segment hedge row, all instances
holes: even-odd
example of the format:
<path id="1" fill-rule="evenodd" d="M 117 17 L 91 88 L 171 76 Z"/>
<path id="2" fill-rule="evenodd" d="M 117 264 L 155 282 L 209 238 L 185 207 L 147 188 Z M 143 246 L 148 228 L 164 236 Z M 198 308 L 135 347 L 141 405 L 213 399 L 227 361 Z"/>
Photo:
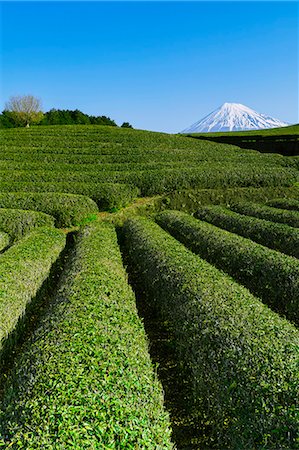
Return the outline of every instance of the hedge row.
<path id="1" fill-rule="evenodd" d="M 4 232 L 0 231 L 0 251 L 2 251 L 8 246 L 10 242 L 10 238 L 8 234 Z"/>
<path id="2" fill-rule="evenodd" d="M 265 247 L 250 240 L 196 219 L 185 213 L 173 211 L 166 211 L 157 216 L 157 222 L 175 237 L 193 251 L 217 267 L 225 271 L 235 278 L 257 295 L 261 297 L 264 302 L 277 311 L 287 316 L 289 320 L 299 323 L 299 265 L 296 259 Z"/>
<path id="3" fill-rule="evenodd" d="M 118 172 L 112 171 L 100 172 L 102 171 L 94 172 L 51 171 L 39 170 L 33 172 L 29 170 L 17 171 L 0 171 L 1 182 L 66 182 L 71 183 L 75 182 L 80 183 L 121 183 L 134 185 L 141 189 L 142 195 L 150 195 L 157 194 L 176 189 L 196 188 L 197 187 L 206 188 L 259 186 L 277 186 L 290 185 L 297 180 L 299 175 L 297 171 L 290 169 L 247 164 L 245 165 L 205 163 L 197 167 L 188 169 L 163 169 L 152 171 L 126 171 Z"/>
<path id="4" fill-rule="evenodd" d="M 18 156 L 15 156 L 13 152 L 0 155 L 0 170 L 10 171 L 13 170 L 22 171 L 26 170 L 35 171 L 39 170 L 48 171 L 94 172 L 158 170 L 165 168 L 174 168 L 182 167 L 182 163 L 186 160 L 186 154 L 168 154 L 168 159 L 165 159 L 164 153 L 152 152 L 147 153 L 138 151 L 128 151 L 126 155 L 120 154 L 102 155 L 71 155 L 51 154 L 48 156 L 44 153 L 33 152 L 28 151 L 24 152 L 18 152 Z M 226 155 L 218 155 L 218 158 L 213 158 L 213 164 L 223 161 L 223 163 L 233 163 L 236 165 L 245 165 L 249 164 L 273 166 L 278 167 L 292 167 L 283 164 L 283 158 L 272 158 L 259 154 L 255 156 L 251 155 L 241 155 L 237 152 L 228 159 Z M 188 167 L 199 167 L 207 162 L 207 156 L 203 157 L 193 152 L 188 159 L 189 162 Z"/>
<path id="5" fill-rule="evenodd" d="M 239 187 L 215 189 L 202 189 L 184 190 L 180 189 L 169 194 L 162 199 L 162 205 L 168 209 L 183 210 L 189 212 L 194 212 L 200 205 L 215 204 L 229 205 L 233 202 L 249 201 L 262 202 L 266 202 L 275 197 L 284 195 L 288 197 L 292 197 L 297 198 L 299 195 L 299 188 L 294 186 L 290 187 L 283 187 L 279 186 L 273 187 L 268 187 L 261 188 L 249 187 Z"/>
<path id="6" fill-rule="evenodd" d="M 138 196 L 139 192 L 138 188 L 124 184 L 112 183 L 78 183 L 74 182 L 70 183 L 66 182 L 0 182 L 0 192 L 44 192 L 42 193 L 50 192 L 67 193 L 83 195 L 89 197 L 97 203 L 99 209 L 117 209 L 125 206 Z"/>
<path id="7" fill-rule="evenodd" d="M 224 207 L 213 205 L 211 206 L 203 206 L 194 213 L 195 217 L 231 232 L 235 233 L 250 239 L 263 245 L 286 254 L 299 258 L 299 230 L 283 224 L 275 223 L 265 220 L 236 213 Z"/>
<path id="8" fill-rule="evenodd" d="M 148 301 L 152 301 L 172 331 L 179 362 L 185 371 L 182 380 L 189 380 L 194 399 L 193 412 L 202 440 L 202 448 L 256 449 L 261 448 L 295 448 L 298 435 L 298 417 L 295 410 L 298 405 L 298 353 L 299 333 L 289 322 L 277 315 L 231 278 L 189 251 L 158 226 L 147 219 L 129 219 L 124 227 L 125 250 L 131 267 L 147 294 Z"/>
<path id="9" fill-rule="evenodd" d="M 19 242 L 8 249 L 0 258 L 0 368 L 4 364 L 7 354 L 11 352 L 19 333 L 15 333 L 17 326 L 24 319 L 26 309 L 35 297 L 38 291 L 49 274 L 52 265 L 56 260 L 63 249 L 66 241 L 64 233 L 54 228 L 48 228 L 44 227 L 34 231 L 26 236 Z"/>
<path id="10" fill-rule="evenodd" d="M 299 199 L 282 198 L 278 198 L 267 202 L 267 204 L 268 206 L 277 208 L 290 210 L 299 211 Z"/>
<path id="11" fill-rule="evenodd" d="M 276 208 L 255 203 L 247 202 L 236 202 L 229 206 L 234 211 L 244 215 L 247 215 L 256 217 L 274 222 L 283 223 L 293 227 L 299 227 L 299 211 L 290 211 Z"/>
<path id="12" fill-rule="evenodd" d="M 110 225 L 94 222 L 83 229 L 76 240 L 76 246 L 72 261 L 51 310 L 41 323 L 31 341 L 25 349 L 5 387 L 0 422 L 0 435 L 5 437 L 6 445 L 18 448 L 139 449 L 171 449 L 169 419 L 163 407 L 163 395 L 149 356 L 147 340 L 142 323 L 137 314 L 134 294 L 128 284 L 114 228 Z"/>
<path id="13" fill-rule="evenodd" d="M 16 208 L 26 210 L 37 211 L 47 213 L 55 218 L 55 227 L 66 227 L 76 225 L 91 214 L 98 212 L 97 204 L 91 199 L 85 196 L 79 195 L 56 193 L 7 192 L 3 193 L 0 192 L 0 208 Z"/>
<path id="14" fill-rule="evenodd" d="M 4 232 L 9 234 L 13 241 L 17 240 L 35 228 L 46 226 L 47 227 L 54 227 L 54 217 L 47 214 L 41 212 L 29 211 L 18 209 L 10 209 L 0 208 L 0 230 L 4 231 Z"/>

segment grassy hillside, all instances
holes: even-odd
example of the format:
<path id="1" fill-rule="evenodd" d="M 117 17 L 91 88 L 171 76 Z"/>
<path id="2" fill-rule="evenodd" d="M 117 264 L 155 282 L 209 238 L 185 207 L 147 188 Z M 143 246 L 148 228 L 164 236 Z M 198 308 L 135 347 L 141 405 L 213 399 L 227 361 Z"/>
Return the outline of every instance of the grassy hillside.
<path id="1" fill-rule="evenodd" d="M 284 127 L 275 128 L 260 130 L 241 131 L 235 132 L 228 132 L 222 133 L 224 132 L 201 133 L 192 133 L 192 135 L 205 137 L 206 136 L 212 137 L 229 136 L 245 136 L 245 137 L 254 135 L 267 137 L 274 136 L 299 135 L 299 124 L 294 124 L 296 125 L 292 125 Z"/>
<path id="2" fill-rule="evenodd" d="M 299 271 L 298 257 L 299 203 L 299 159 L 270 153 L 265 154 L 231 145 L 168 134 L 104 126 L 46 126 L 2 130 L 0 140 L 0 303 L 2 318 L 0 350 L 0 447 L 16 449 L 159 449 L 196 450 L 200 448 L 240 450 L 296 449 L 299 441 L 298 402 L 298 333 Z"/>
<path id="3" fill-rule="evenodd" d="M 287 156 L 292 156 L 299 155 L 299 124 L 290 126 L 263 130 L 257 130 L 233 132 L 197 133 L 188 134 L 188 136 L 196 139 L 213 141 L 219 143 L 224 143 L 238 146 L 242 148 L 252 149 L 267 153 L 278 153 Z"/>

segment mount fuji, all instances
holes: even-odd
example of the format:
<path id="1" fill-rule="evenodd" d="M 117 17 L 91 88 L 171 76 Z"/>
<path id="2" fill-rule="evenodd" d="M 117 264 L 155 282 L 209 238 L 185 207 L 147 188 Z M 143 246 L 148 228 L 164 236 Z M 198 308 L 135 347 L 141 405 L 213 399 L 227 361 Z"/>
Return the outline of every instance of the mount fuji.
<path id="1" fill-rule="evenodd" d="M 199 121 L 182 131 L 181 133 L 217 132 L 253 130 L 288 126 L 290 124 L 287 123 L 263 114 L 261 114 L 244 105 L 236 103 L 224 103 L 223 105 Z"/>

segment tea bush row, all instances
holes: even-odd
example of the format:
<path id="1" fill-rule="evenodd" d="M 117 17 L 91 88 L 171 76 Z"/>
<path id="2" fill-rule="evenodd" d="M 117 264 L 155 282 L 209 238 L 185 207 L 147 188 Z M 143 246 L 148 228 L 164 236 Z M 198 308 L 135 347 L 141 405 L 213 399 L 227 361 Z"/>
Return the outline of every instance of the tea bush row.
<path id="1" fill-rule="evenodd" d="M 294 186 L 290 187 L 275 186 L 273 187 L 268 186 L 266 187 L 240 187 L 216 189 L 198 189 L 178 190 L 170 193 L 161 199 L 161 206 L 168 209 L 185 210 L 183 211 L 193 212 L 202 205 L 217 204 L 229 206 L 234 202 L 249 201 L 262 202 L 266 202 L 279 195 L 289 197 L 299 198 L 299 188 Z"/>
<path id="2" fill-rule="evenodd" d="M 296 181 L 299 173 L 291 169 L 262 167 L 258 167 L 247 165 L 241 166 L 229 165 L 217 165 L 207 164 L 197 168 L 185 169 L 168 169 L 151 171 L 93 172 L 73 172 L 63 171 L 59 172 L 39 171 L 0 171 L 1 183 L 5 182 L 50 182 L 55 183 L 60 182 L 71 183 L 75 182 L 80 183 L 123 183 L 132 185 L 140 188 L 142 195 L 153 195 L 174 190 L 196 188 L 244 187 L 249 186 L 263 187 L 268 186 L 287 186 Z"/>
<path id="3" fill-rule="evenodd" d="M 56 193 L 9 192 L 3 193 L 0 192 L 0 208 L 15 208 L 27 210 L 43 212 L 52 216 L 55 218 L 55 226 L 59 228 L 64 227 L 70 227 L 79 223 L 90 215 L 98 212 L 97 204 L 91 199 L 85 196 L 79 195 Z"/>
<path id="4" fill-rule="evenodd" d="M 51 216 L 42 212 L 29 211 L 18 209 L 12 209 L 0 208 L 0 230 L 10 235 L 12 241 L 16 241 L 35 228 L 46 226 L 47 227 L 54 227 L 54 217 Z"/>
<path id="5" fill-rule="evenodd" d="M 10 243 L 10 239 L 9 234 L 8 234 L 4 232 L 0 231 L 0 252 L 7 248 Z"/>
<path id="6" fill-rule="evenodd" d="M 290 210 L 299 211 L 299 195 L 297 199 L 282 198 L 274 199 L 270 201 L 266 202 L 268 206 L 277 208 L 282 209 Z"/>
<path id="7" fill-rule="evenodd" d="M 177 353 L 178 363 L 183 371 L 182 380 L 189 382 L 194 402 L 188 409 L 193 411 L 194 419 L 203 441 L 202 448 L 258 449 L 273 448 L 287 449 L 296 448 L 298 435 L 298 417 L 296 413 L 298 394 L 298 373 L 297 369 L 299 334 L 295 327 L 272 311 L 230 277 L 189 251 L 156 224 L 144 218 L 127 220 L 123 229 L 126 253 L 131 270 L 147 294 L 147 300 L 155 305 L 174 337 L 174 347 Z"/>
<path id="8" fill-rule="evenodd" d="M 63 232 L 54 228 L 44 227 L 33 231 L 24 237 L 0 256 L 0 369 L 4 366 L 5 360 L 12 351 L 15 342 L 22 331 L 20 324 L 25 317 L 26 309 L 34 299 L 38 291 L 49 274 L 52 265 L 56 260 L 63 249 L 65 245 L 65 236 Z M 20 329 L 16 332 L 17 324 Z"/>
<path id="9" fill-rule="evenodd" d="M 267 248 L 250 240 L 196 219 L 183 212 L 166 211 L 157 216 L 157 222 L 177 239 L 203 258 L 231 275 L 257 295 L 261 297 L 266 304 L 285 315 L 292 321 L 298 323 L 299 317 L 299 265 L 297 259 Z"/>
<path id="10" fill-rule="evenodd" d="M 299 227 L 299 212 L 290 210 L 280 209 L 255 203 L 249 202 L 235 202 L 230 205 L 230 209 L 241 214 L 246 215 L 253 216 L 262 219 L 268 220 L 274 222 L 286 224 L 293 227 Z"/>
<path id="11" fill-rule="evenodd" d="M 286 254 L 299 258 L 299 230 L 284 224 L 275 223 L 265 220 L 236 213 L 224 207 L 214 205 L 210 206 L 203 206 L 194 213 L 194 216 L 199 219 L 210 223 L 233 233 L 235 233 L 250 239 L 263 245 Z"/>
<path id="12" fill-rule="evenodd" d="M 171 449 L 169 419 L 163 407 L 163 395 L 149 356 L 147 339 L 142 323 L 137 314 L 134 294 L 128 284 L 114 228 L 110 225 L 94 222 L 82 230 L 76 239 L 76 243 L 71 264 L 66 271 L 64 280 L 58 291 L 56 300 L 21 356 L 4 390 L 0 423 L 0 433 L 6 445 L 18 448 L 139 449 Z"/>
<path id="13" fill-rule="evenodd" d="M 99 209 L 109 210 L 115 208 L 117 209 L 125 206 L 138 196 L 139 192 L 138 188 L 133 186 L 116 183 L 104 183 L 90 182 L 92 183 L 75 182 L 69 183 L 65 181 L 59 182 L 0 182 L 0 192 L 20 192 L 37 193 L 35 192 L 45 193 L 49 192 L 78 194 L 90 198 L 95 201 Z"/>

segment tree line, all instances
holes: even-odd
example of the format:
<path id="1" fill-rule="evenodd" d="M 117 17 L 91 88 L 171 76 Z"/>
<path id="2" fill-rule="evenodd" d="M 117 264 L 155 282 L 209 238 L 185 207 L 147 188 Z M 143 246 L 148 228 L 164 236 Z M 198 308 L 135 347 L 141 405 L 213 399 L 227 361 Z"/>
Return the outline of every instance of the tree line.
<path id="1" fill-rule="evenodd" d="M 83 124 L 102 125 L 117 126 L 114 120 L 106 116 L 95 116 L 86 114 L 76 108 L 76 110 L 52 109 L 44 113 L 42 112 L 41 105 L 41 101 L 37 98 L 30 95 L 22 96 L 11 97 L 9 101 L 6 103 L 5 108 L 0 115 L 0 128 L 28 127 L 32 124 L 39 125 L 66 125 Z M 126 128 L 134 128 L 127 122 L 123 122 L 121 127 Z"/>

